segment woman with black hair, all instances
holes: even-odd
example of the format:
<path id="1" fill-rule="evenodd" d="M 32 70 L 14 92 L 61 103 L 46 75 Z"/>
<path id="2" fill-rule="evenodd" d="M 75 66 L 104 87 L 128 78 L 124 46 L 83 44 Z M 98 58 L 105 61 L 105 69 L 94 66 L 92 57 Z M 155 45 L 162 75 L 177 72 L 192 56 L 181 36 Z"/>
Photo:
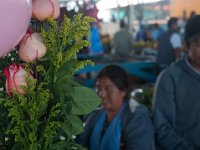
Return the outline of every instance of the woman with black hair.
<path id="1" fill-rule="evenodd" d="M 90 150 L 124 150 L 122 149 L 131 150 L 153 150 L 153 128 L 149 114 L 146 108 L 133 100 L 129 100 L 130 96 L 129 89 L 129 84 L 128 77 L 126 71 L 122 68 L 118 66 L 114 65 L 109 65 L 104 68 L 96 77 L 96 90 L 102 101 L 102 107 L 93 113 L 89 116 L 86 122 L 85 131 L 83 137 L 83 146 L 88 148 Z"/>

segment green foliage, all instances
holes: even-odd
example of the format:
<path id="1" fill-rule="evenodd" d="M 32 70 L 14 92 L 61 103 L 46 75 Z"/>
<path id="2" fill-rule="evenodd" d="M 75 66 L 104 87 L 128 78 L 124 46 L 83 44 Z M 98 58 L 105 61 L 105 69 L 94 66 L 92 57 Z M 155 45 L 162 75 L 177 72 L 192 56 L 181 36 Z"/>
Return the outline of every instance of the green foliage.
<path id="1" fill-rule="evenodd" d="M 95 21 L 95 20 L 89 17 L 85 17 L 81 14 L 74 16 L 74 20 L 70 21 L 65 15 L 64 17 L 64 21 L 62 26 L 60 27 L 57 26 L 56 21 L 49 19 L 48 20 L 50 24 L 50 28 L 46 32 L 43 28 L 41 33 L 48 50 L 47 55 L 48 56 L 49 71 L 46 75 L 45 79 L 49 79 L 49 80 L 54 82 L 55 83 L 60 72 L 62 73 L 63 69 L 66 70 L 64 66 L 66 66 L 69 62 L 68 68 L 69 67 L 73 68 L 70 70 L 72 75 L 78 70 L 82 68 L 86 65 L 93 65 L 93 63 L 92 62 L 88 60 L 79 62 L 77 60 L 74 64 L 74 59 L 76 60 L 77 56 L 77 53 L 84 47 L 85 47 L 89 46 L 89 42 L 86 40 L 84 40 L 84 37 L 89 35 L 89 30 L 90 28 L 89 23 Z"/>
<path id="2" fill-rule="evenodd" d="M 48 89 L 43 88 L 45 84 L 41 83 L 37 86 L 36 85 L 36 80 L 31 79 L 27 79 L 28 87 L 29 88 L 24 87 L 26 91 L 26 94 L 22 95 L 18 94 L 19 93 L 14 93 L 13 96 L 6 97 L 5 106 L 8 108 L 9 112 L 8 116 L 12 118 L 12 120 L 15 124 L 14 123 L 14 127 L 7 131 L 15 135 L 15 141 L 16 143 L 20 143 L 20 145 L 23 145 L 23 149 L 32 150 L 36 150 L 43 147 L 42 145 L 47 143 L 49 138 L 53 138 L 51 135 L 55 136 L 56 133 L 54 133 L 59 126 L 59 122 L 55 119 L 59 112 L 55 109 L 58 104 L 57 105 L 52 107 L 49 111 L 48 118 L 45 118 L 46 109 L 48 105 L 48 102 L 50 98 L 50 94 Z M 45 138 L 48 137 L 47 139 Z"/>
<path id="3" fill-rule="evenodd" d="M 6 132 L 11 126 L 11 120 L 8 116 L 7 118 L 8 114 L 8 112 L 4 105 L 4 102 L 0 101 L 0 146 L 1 150 L 4 150 L 11 149 L 11 148 L 14 143 L 14 139 L 12 135 L 10 134 L 6 134 Z"/>
<path id="4" fill-rule="evenodd" d="M 11 121 L 9 117 L 7 117 L 8 115 L 8 111 L 6 107 L 4 106 L 4 102 L 0 101 L 0 149 L 3 150 L 11 149 L 12 146 L 14 142 L 13 137 L 11 134 L 6 134 L 7 129 L 11 127 Z M 19 62 L 18 57 L 16 52 L 18 51 L 14 50 L 7 55 L 7 56 L 0 58 L 0 98 L 5 97 L 6 95 L 4 91 L 5 87 L 4 88 L 5 82 L 5 78 L 3 74 L 3 69 L 10 64 L 14 62 Z"/>
<path id="5" fill-rule="evenodd" d="M 48 20 L 50 27 L 46 29 L 41 28 L 41 33 L 46 46 L 47 46 L 47 52 L 45 58 L 40 59 L 40 61 L 29 64 L 26 64 L 27 76 L 26 78 L 28 85 L 27 87 L 21 87 L 27 92 L 23 95 L 14 92 L 12 96 L 1 96 L 1 106 L 7 110 L 7 114 L 10 118 L 6 125 L 11 124 L 9 130 L 7 131 L 7 135 L 14 135 L 15 145 L 13 145 L 12 149 L 29 150 L 59 150 L 84 149 L 79 145 L 74 143 L 73 136 L 79 134 L 83 131 L 83 124 L 78 115 L 86 114 L 90 112 L 98 106 L 100 102 L 98 97 L 93 90 L 85 87 L 73 80 L 73 76 L 78 70 L 83 68 L 86 65 L 94 65 L 90 60 L 80 61 L 77 60 L 77 54 L 84 46 L 88 46 L 89 42 L 86 40 L 82 40 L 89 34 L 90 22 L 95 20 L 89 17 L 84 17 L 80 14 L 75 16 L 73 20 L 71 20 L 65 16 L 63 24 L 59 27 L 55 21 L 49 18 Z M 31 74 L 34 69 L 36 79 L 30 78 Z M 4 141 L 1 139 L 0 145 Z"/>
<path id="6" fill-rule="evenodd" d="M 143 94 L 142 98 L 141 96 L 141 101 L 140 102 L 146 106 L 151 113 L 152 109 L 152 104 L 153 92 L 153 88 L 151 87 L 147 88 L 145 88 Z"/>
<path id="7" fill-rule="evenodd" d="M 136 93 L 134 97 L 133 98 L 135 99 L 140 103 L 146 106 L 149 111 L 152 112 L 152 105 L 153 91 L 154 90 L 152 85 L 150 86 L 144 87 L 142 92 L 140 93 L 141 92 Z"/>

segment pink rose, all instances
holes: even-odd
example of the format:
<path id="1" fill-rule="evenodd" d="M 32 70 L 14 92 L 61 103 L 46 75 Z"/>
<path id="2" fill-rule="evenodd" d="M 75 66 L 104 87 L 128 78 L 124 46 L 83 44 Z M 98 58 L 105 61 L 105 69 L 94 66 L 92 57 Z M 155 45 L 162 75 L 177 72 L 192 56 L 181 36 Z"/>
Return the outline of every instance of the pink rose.
<path id="1" fill-rule="evenodd" d="M 21 94 L 25 94 L 25 91 L 20 87 L 23 86 L 27 86 L 27 84 L 25 80 L 26 78 L 26 71 L 24 70 L 24 66 L 20 64 L 12 64 L 10 65 L 4 69 L 4 75 L 6 78 L 6 90 L 9 95 L 11 95 L 13 91 L 16 91 Z"/>
<path id="2" fill-rule="evenodd" d="M 60 9 L 58 0 L 33 0 L 32 15 L 32 17 L 38 19 L 36 20 L 42 21 L 49 17 L 53 17 L 51 18 L 56 19 L 59 17 L 60 13 Z"/>
<path id="3" fill-rule="evenodd" d="M 46 53 L 46 49 L 47 49 L 44 43 L 43 42 L 41 35 L 38 33 L 27 33 L 23 38 L 20 44 L 19 52 L 19 56 L 21 60 L 27 62 L 31 62 L 38 59 L 38 58 L 42 58 Z"/>

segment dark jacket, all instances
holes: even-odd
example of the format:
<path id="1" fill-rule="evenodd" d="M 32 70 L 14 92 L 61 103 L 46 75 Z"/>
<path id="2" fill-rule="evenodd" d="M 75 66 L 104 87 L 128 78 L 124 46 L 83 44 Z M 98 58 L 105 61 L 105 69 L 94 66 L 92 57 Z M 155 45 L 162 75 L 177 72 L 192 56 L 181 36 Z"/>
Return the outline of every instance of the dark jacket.
<path id="1" fill-rule="evenodd" d="M 153 102 L 153 117 L 155 129 L 155 133 L 156 141 L 158 146 L 158 150 L 200 150 L 200 98 L 200 75 L 196 72 L 186 63 L 186 59 L 184 59 L 179 61 L 172 66 L 167 69 L 159 75 L 156 85 L 156 89 Z"/>
<path id="2" fill-rule="evenodd" d="M 153 134 L 154 136 L 152 123 L 151 121 L 148 110 L 143 106 L 134 101 L 135 102 L 131 101 L 125 110 L 122 115 L 122 138 L 120 139 L 124 140 L 120 142 L 124 144 L 126 150 L 152 150 L 153 148 Z M 85 130 L 85 131 L 82 138 L 82 142 L 83 146 L 89 148 L 89 145 L 90 137 L 97 121 L 98 120 L 101 113 L 102 113 L 103 109 L 99 109 L 101 110 L 98 110 L 92 114 L 91 114 L 86 123 Z"/>
<path id="3" fill-rule="evenodd" d="M 171 30 L 170 30 L 165 33 L 164 34 L 161 38 L 158 43 L 158 47 L 157 60 L 156 60 L 159 65 L 164 66 L 168 66 L 173 62 L 176 60 L 174 50 L 170 41 L 170 39 L 173 33 L 175 33 L 175 31 Z"/>

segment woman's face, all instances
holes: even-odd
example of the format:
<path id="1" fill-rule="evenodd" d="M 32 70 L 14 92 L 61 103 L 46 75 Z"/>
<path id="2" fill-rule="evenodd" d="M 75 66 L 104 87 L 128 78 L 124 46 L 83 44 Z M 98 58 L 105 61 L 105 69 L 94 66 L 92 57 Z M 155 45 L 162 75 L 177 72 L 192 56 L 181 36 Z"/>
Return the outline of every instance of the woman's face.
<path id="1" fill-rule="evenodd" d="M 198 37 L 194 39 L 191 43 L 190 52 L 189 50 L 189 55 L 190 61 L 193 67 L 199 70 L 200 70 L 200 36 L 198 36 Z"/>
<path id="2" fill-rule="evenodd" d="M 121 91 L 108 77 L 103 77 L 98 79 L 97 80 L 96 85 L 97 93 L 100 97 L 101 98 L 103 107 L 109 111 L 118 111 L 122 105 L 124 101 L 124 96 L 125 98 L 126 93 L 125 91 Z"/>

